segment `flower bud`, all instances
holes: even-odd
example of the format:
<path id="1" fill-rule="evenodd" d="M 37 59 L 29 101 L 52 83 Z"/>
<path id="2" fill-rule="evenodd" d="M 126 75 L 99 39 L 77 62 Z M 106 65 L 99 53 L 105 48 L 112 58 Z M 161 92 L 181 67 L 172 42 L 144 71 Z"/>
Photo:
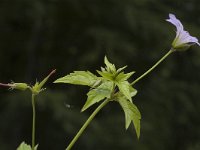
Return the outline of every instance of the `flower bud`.
<path id="1" fill-rule="evenodd" d="M 36 82 L 34 86 L 32 88 L 32 93 L 36 95 L 37 95 L 42 91 L 46 89 L 44 88 L 42 88 L 49 78 L 50 76 L 56 72 L 56 69 L 54 70 L 46 77 L 39 83 L 40 82 Z"/>
<path id="2" fill-rule="evenodd" d="M 25 83 L 14 83 L 9 85 L 11 85 L 10 89 L 11 88 L 12 89 L 16 89 L 24 91 L 25 90 L 29 88 L 29 86 Z"/>

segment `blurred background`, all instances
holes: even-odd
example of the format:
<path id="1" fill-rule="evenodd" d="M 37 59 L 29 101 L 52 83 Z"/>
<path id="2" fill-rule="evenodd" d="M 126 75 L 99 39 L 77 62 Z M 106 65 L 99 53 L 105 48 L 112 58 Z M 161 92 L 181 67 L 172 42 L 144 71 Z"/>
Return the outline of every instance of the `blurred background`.
<path id="1" fill-rule="evenodd" d="M 57 72 L 52 77 L 46 85 L 47 90 L 41 93 L 37 98 L 36 143 L 39 143 L 39 150 L 60 150 L 65 149 L 70 141 L 91 113 L 98 105 L 93 106 L 85 112 L 79 113 L 86 100 L 87 87 L 58 84 L 51 83 L 56 79 L 66 75 L 75 70 L 89 70 L 94 73 L 103 65 L 103 59 L 106 54 L 110 61 L 118 67 L 128 65 L 127 72 L 136 71 L 131 81 L 135 79 L 150 67 L 168 51 L 175 36 L 175 27 L 166 21 L 169 13 L 174 13 L 182 22 L 185 28 L 194 36 L 200 39 L 200 1 L 194 0 L 72 0 L 0 0 L 0 82 L 7 83 L 11 81 L 28 83 L 33 85 L 36 80 L 41 81 L 51 70 L 56 68 Z M 137 140 L 133 125 L 126 131 L 123 111 L 117 103 L 110 103 L 98 114 L 72 149 L 79 150 L 176 150 L 200 150 L 200 48 L 194 45 L 187 51 L 174 53 L 151 74 L 135 85 L 138 93 L 134 100 L 142 114 L 141 127 L 141 139 Z M 0 150 L 14 150 L 23 141 L 31 143 L 32 118 L 31 97 L 30 92 L 10 91 L 4 88 L 0 88 Z"/>

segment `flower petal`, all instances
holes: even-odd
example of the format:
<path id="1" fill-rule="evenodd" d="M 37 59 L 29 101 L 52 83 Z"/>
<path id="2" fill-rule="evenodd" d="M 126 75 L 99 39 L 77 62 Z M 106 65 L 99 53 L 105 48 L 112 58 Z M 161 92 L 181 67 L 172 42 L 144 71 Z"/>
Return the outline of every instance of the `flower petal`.
<path id="1" fill-rule="evenodd" d="M 183 31 L 183 26 L 179 19 L 176 18 L 174 14 L 169 14 L 169 18 L 171 19 L 167 19 L 165 20 L 171 23 L 176 26 L 178 32 L 181 31 Z"/>
<path id="2" fill-rule="evenodd" d="M 198 39 L 196 37 L 190 36 L 190 35 L 187 31 L 183 31 L 180 36 L 179 38 L 182 43 L 188 43 L 193 42 L 194 43 L 198 42 Z"/>
<path id="3" fill-rule="evenodd" d="M 173 48 L 176 49 L 187 48 L 192 45 L 194 44 L 198 44 L 200 47 L 200 43 L 199 43 L 197 38 L 192 36 L 186 31 L 184 29 L 182 24 L 179 19 L 178 20 L 174 14 L 169 14 L 169 19 L 167 19 L 165 20 L 171 23 L 176 26 L 177 31 L 176 32 L 176 36 L 172 44 Z"/>

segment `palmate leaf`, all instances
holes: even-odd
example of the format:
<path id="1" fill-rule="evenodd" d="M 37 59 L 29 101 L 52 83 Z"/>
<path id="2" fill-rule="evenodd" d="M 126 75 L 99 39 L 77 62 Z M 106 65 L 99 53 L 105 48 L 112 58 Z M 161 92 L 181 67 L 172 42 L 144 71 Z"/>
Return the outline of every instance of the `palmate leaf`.
<path id="1" fill-rule="evenodd" d="M 68 75 L 60 78 L 53 82 L 56 83 L 66 83 L 80 85 L 86 85 L 91 87 L 98 79 L 98 77 L 90 72 L 88 71 L 74 71 L 74 73 L 71 73 Z"/>
<path id="2" fill-rule="evenodd" d="M 132 121 L 133 123 L 135 128 L 136 134 L 139 139 L 140 135 L 140 123 L 141 115 L 137 107 L 135 106 L 137 105 L 135 105 L 126 99 L 126 97 L 122 96 L 118 96 L 118 102 L 119 102 L 121 106 L 124 111 L 125 115 L 125 126 L 127 130 L 130 125 Z"/>
<path id="3" fill-rule="evenodd" d="M 16 149 L 19 150 L 32 150 L 31 146 L 26 144 L 25 142 L 22 142 L 18 148 Z M 38 145 L 36 145 L 34 149 L 35 150 L 37 150 Z"/>
<path id="4" fill-rule="evenodd" d="M 90 90 L 87 94 L 88 97 L 86 102 L 81 111 L 84 111 L 85 110 L 94 104 L 104 99 L 105 98 L 110 98 L 112 90 L 113 90 L 113 82 L 109 81 L 106 81 L 101 84 L 101 85 L 94 89 Z"/>

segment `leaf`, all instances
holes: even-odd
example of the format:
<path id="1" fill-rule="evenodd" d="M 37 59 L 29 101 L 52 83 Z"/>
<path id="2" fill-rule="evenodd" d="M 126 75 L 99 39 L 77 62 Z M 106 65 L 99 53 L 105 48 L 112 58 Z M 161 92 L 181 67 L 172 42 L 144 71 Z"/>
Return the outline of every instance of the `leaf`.
<path id="1" fill-rule="evenodd" d="M 53 82 L 56 83 L 66 83 L 79 85 L 83 85 L 92 86 L 96 81 L 97 79 L 98 81 L 98 77 L 91 73 L 92 72 L 86 71 L 74 71 L 74 73 L 71 73 L 68 75 L 60 78 Z"/>
<path id="2" fill-rule="evenodd" d="M 31 146 L 26 144 L 25 142 L 22 142 L 18 148 L 16 149 L 19 150 L 31 150 Z"/>
<path id="3" fill-rule="evenodd" d="M 105 55 L 104 60 L 105 65 L 106 63 L 107 70 L 108 72 L 115 73 L 116 71 L 115 65 L 110 63 Z"/>
<path id="4" fill-rule="evenodd" d="M 104 82 L 99 86 L 97 88 L 93 89 L 92 90 L 88 92 L 87 96 L 88 96 L 87 100 L 81 111 L 84 111 L 91 106 L 96 103 L 104 99 L 105 98 L 110 98 L 112 90 L 113 90 L 113 82 L 109 81 L 106 81 Z"/>
<path id="5" fill-rule="evenodd" d="M 137 94 L 137 90 L 131 86 L 129 87 L 131 94 L 130 92 L 131 96 L 132 97 L 133 97 Z"/>
<path id="6" fill-rule="evenodd" d="M 100 79 L 96 80 L 92 86 L 91 87 L 91 88 L 95 88 L 99 86 L 102 82 L 102 81 L 103 80 Z"/>
<path id="7" fill-rule="evenodd" d="M 132 101 L 131 98 L 131 93 L 130 88 L 131 86 L 129 82 L 127 81 L 123 81 L 119 82 L 116 82 L 117 85 L 120 91 L 128 100 Z"/>
<path id="8" fill-rule="evenodd" d="M 32 150 L 31 146 L 26 144 L 25 142 L 22 142 L 18 148 L 16 149 L 19 150 Z M 34 149 L 37 150 L 38 145 L 36 145 Z"/>
<path id="9" fill-rule="evenodd" d="M 97 69 L 97 73 L 103 77 L 105 79 L 113 81 L 113 74 L 106 71 L 105 72 L 99 71 Z"/>
<path id="10" fill-rule="evenodd" d="M 126 74 L 123 72 L 122 72 L 118 74 L 115 80 L 118 82 L 125 81 L 131 77 L 135 72 L 131 72 Z"/>
<path id="11" fill-rule="evenodd" d="M 130 125 L 132 121 L 133 123 L 135 128 L 136 134 L 139 139 L 140 135 L 140 123 L 141 115 L 137 107 L 135 106 L 137 105 L 135 105 L 129 101 L 123 96 L 119 96 L 118 98 L 118 102 L 119 102 L 121 106 L 124 111 L 125 115 L 125 126 L 127 130 Z"/>
<path id="12" fill-rule="evenodd" d="M 106 71 L 106 69 L 102 67 L 101 66 L 101 71 L 104 72 Z"/>
<path id="13" fill-rule="evenodd" d="M 126 68 L 128 67 L 126 66 L 123 67 L 118 69 L 117 68 L 117 73 L 119 73 L 125 69 Z"/>

